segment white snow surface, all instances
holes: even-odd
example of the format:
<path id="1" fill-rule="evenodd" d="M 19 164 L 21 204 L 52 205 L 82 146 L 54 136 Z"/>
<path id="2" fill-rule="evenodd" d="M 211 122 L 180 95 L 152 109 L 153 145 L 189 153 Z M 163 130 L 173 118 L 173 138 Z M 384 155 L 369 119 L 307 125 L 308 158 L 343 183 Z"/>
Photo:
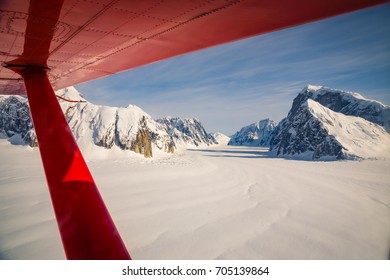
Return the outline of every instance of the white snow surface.
<path id="1" fill-rule="evenodd" d="M 378 101 L 368 99 L 364 97 L 360 94 L 355 92 L 341 90 L 339 89 L 335 89 L 324 86 L 320 86 L 312 85 L 308 84 L 301 92 L 302 93 L 308 91 L 312 93 L 311 99 L 315 99 L 319 96 L 324 94 L 328 92 L 334 92 L 339 94 L 344 97 L 343 98 L 351 100 L 356 99 L 360 99 L 360 100 L 373 102 L 381 105 L 386 106 Z"/>
<path id="2" fill-rule="evenodd" d="M 274 129 L 278 125 L 275 121 L 268 119 L 264 119 L 243 127 L 233 135 L 228 143 L 229 145 L 240 146 L 269 146 L 270 138 Z"/>
<path id="3" fill-rule="evenodd" d="M 139 130 L 143 119 L 148 129 L 157 136 L 152 142 L 153 154 L 158 156 L 164 152 L 165 145 L 169 142 L 171 138 L 167 133 L 166 128 L 154 121 L 150 115 L 137 106 L 129 104 L 126 108 L 97 105 L 88 102 L 72 103 L 60 100 L 60 105 L 68 121 L 70 127 L 79 145 L 85 154 L 90 158 L 125 157 L 132 156 L 136 156 L 134 152 L 129 151 L 132 141 L 134 141 Z M 73 87 L 69 87 L 56 92 L 58 95 L 71 100 L 78 100 L 85 101 L 82 95 Z"/>
<path id="4" fill-rule="evenodd" d="M 220 132 L 217 132 L 212 134 L 216 141 L 217 141 L 219 145 L 228 145 L 226 144 L 230 141 L 230 137 Z"/>
<path id="5" fill-rule="evenodd" d="M 365 98 L 359 93 L 330 88 L 323 86 L 318 86 L 308 85 L 302 90 L 298 96 L 302 95 L 312 99 L 320 103 L 324 106 L 334 111 L 348 115 L 361 117 L 369 121 L 373 122 L 382 126 L 390 133 L 390 106 L 384 104 L 378 101 Z"/>
<path id="6" fill-rule="evenodd" d="M 141 156 L 122 159 L 89 160 L 88 164 L 109 210 L 128 249 L 134 259 L 385 259 L 389 257 L 390 235 L 390 158 L 383 158 L 379 160 L 316 162 L 276 158 L 270 158 L 267 152 L 258 148 L 222 146 L 201 150 L 192 150 L 162 158 L 146 159 Z M 4 139 L 0 140 L 0 259 L 65 259 L 40 160 L 38 149 L 12 145 Z"/>
<path id="7" fill-rule="evenodd" d="M 70 100 L 75 101 L 86 101 L 86 100 L 83 96 L 77 89 L 72 86 L 56 91 L 56 93 L 57 95 Z"/>
<path id="8" fill-rule="evenodd" d="M 303 105 L 308 107 L 313 116 L 320 120 L 322 124 L 328 132 L 329 135 L 334 136 L 337 141 L 343 146 L 343 153 L 354 157 L 356 156 L 361 158 L 380 157 L 390 155 L 390 134 L 387 133 L 384 128 L 378 125 L 359 117 L 343 115 L 345 114 L 335 112 L 323 106 L 319 103 L 309 98 Z"/>
<path id="9" fill-rule="evenodd" d="M 189 148 L 206 147 L 216 144 L 197 119 L 165 118 L 166 122 L 160 122 L 153 120 L 153 118 L 139 107 L 131 104 L 125 108 L 121 107 L 112 107 L 93 104 L 89 102 L 73 103 L 60 100 L 60 105 L 66 116 L 70 127 L 78 143 L 89 156 L 101 158 L 111 156 L 106 150 L 114 150 L 117 155 L 122 148 L 123 157 L 135 154 L 128 151 L 135 140 L 139 130 L 144 127 L 151 132 L 153 156 L 164 153 L 173 140 L 176 152 Z M 73 86 L 56 92 L 58 95 L 71 100 L 78 100 L 85 101 L 82 95 Z M 171 122 L 178 127 L 172 126 Z"/>
<path id="10" fill-rule="evenodd" d="M 171 135 L 174 142 L 177 148 L 181 149 L 192 148 L 205 148 L 211 146 L 218 144 L 217 143 L 213 136 L 207 132 L 199 120 L 195 118 L 186 118 L 182 119 L 178 117 L 171 117 L 169 116 L 164 118 L 155 120 L 157 123 L 166 127 L 169 135 Z"/>

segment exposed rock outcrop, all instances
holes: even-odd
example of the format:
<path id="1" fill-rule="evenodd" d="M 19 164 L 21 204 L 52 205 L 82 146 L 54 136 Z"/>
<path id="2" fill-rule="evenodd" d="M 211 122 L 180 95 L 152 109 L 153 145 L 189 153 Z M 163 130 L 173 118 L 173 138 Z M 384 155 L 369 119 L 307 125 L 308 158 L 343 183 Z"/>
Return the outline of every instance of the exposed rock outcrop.
<path id="1" fill-rule="evenodd" d="M 219 144 L 216 140 L 211 134 L 207 133 L 200 121 L 194 118 L 183 119 L 176 117 L 167 117 L 165 118 L 156 120 L 159 124 L 164 125 L 167 129 L 168 134 L 171 136 L 176 146 L 193 147 L 198 147 L 214 145 Z"/>
<path id="2" fill-rule="evenodd" d="M 269 119 L 265 119 L 244 127 L 233 135 L 227 145 L 238 146 L 262 146 L 268 147 L 270 143 L 270 138 L 273 131 L 277 124 L 275 121 Z"/>
<path id="3" fill-rule="evenodd" d="M 311 99 L 332 110 L 332 111 L 341 113 L 347 115 L 360 117 L 384 127 L 390 133 L 390 106 L 385 105 L 377 101 L 364 98 L 361 94 L 357 93 L 334 89 L 322 86 L 307 85 L 298 95 L 295 99 L 291 111 L 292 113 L 304 102 L 308 99 Z"/>
<path id="4" fill-rule="evenodd" d="M 19 96 L 0 96 L 0 133 L 2 133 L 7 137 L 11 138 L 17 136 L 21 138 L 24 143 L 32 147 L 37 146 L 37 142 L 32 122 L 30 118 L 30 113 L 28 103 L 26 98 Z"/>
<path id="5" fill-rule="evenodd" d="M 294 100 L 292 108 L 285 119 L 282 120 L 275 129 L 272 135 L 271 140 L 270 150 L 276 152 L 277 155 L 282 155 L 295 156 L 314 159 L 331 158 L 337 159 L 354 158 L 366 158 L 380 156 L 382 152 L 387 151 L 390 144 L 390 136 L 383 127 L 362 118 L 343 114 L 332 110 L 309 98 L 305 98 L 304 94 L 299 94 Z"/>
<path id="6" fill-rule="evenodd" d="M 57 94 L 67 99 L 81 101 L 77 103 L 72 103 L 61 100 L 59 102 L 68 123 L 81 149 L 85 151 L 90 150 L 97 146 L 107 149 L 118 147 L 123 150 L 130 150 L 142 154 L 146 157 L 153 157 L 153 148 L 168 153 L 174 153 L 177 147 L 187 148 L 188 147 L 210 145 L 216 143 L 214 138 L 206 132 L 198 120 L 194 119 L 182 120 L 178 118 L 165 122 L 157 122 L 139 107 L 132 105 L 122 108 L 96 105 L 89 102 L 73 87 L 58 90 Z M 16 96 L 0 96 L 0 131 L 6 138 L 14 138 L 19 141 L 12 141 L 19 144 L 23 143 L 32 146 L 37 146 L 37 141 L 30 116 L 28 103 L 26 97 Z"/>

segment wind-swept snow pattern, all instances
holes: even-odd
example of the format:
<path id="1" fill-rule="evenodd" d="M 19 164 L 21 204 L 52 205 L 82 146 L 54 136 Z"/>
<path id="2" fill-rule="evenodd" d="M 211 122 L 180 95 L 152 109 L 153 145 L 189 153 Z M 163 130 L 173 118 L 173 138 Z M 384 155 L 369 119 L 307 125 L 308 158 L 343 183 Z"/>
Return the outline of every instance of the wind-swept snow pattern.
<path id="1" fill-rule="evenodd" d="M 221 135 L 210 136 L 197 119 L 167 118 L 156 122 L 141 109 L 133 105 L 123 108 L 99 106 L 86 102 L 60 102 L 68 120 L 88 160 L 91 171 L 126 245 L 135 259 L 388 259 L 390 244 L 390 138 L 384 128 L 371 120 L 372 110 L 356 110 L 374 102 L 362 103 L 355 100 L 366 100 L 354 94 L 334 93 L 329 95 L 302 93 L 298 95 L 288 116 L 272 132 L 271 149 L 252 147 L 216 146 Z M 0 259 L 64 259 L 64 255 L 37 148 L 11 145 L 4 139 L 0 139 Z M 27 118 L 28 108 L 25 98 L 0 98 L 3 123 L 1 134 L 22 141 L 31 129 Z M 294 160 L 294 156 L 307 159 L 377 158 L 377 160 L 351 161 L 311 161 Z M 83 97 L 70 88 L 61 93 L 67 99 L 84 101 Z M 131 150 L 153 158 L 147 159 L 140 155 L 123 156 L 123 151 Z M 354 107 L 356 116 L 344 112 L 350 104 L 361 104 Z M 195 147 L 175 154 L 165 153 L 180 147 Z M 322 87 L 309 86 L 305 91 L 321 91 Z M 364 119 L 359 112 L 371 112 Z M 276 153 L 287 156 L 283 158 L 273 157 Z M 160 151 L 164 156 L 156 156 Z"/>
<path id="2" fill-rule="evenodd" d="M 390 244 L 390 161 L 386 159 L 359 161 L 342 161 L 326 162 L 289 160 L 278 158 L 269 158 L 268 152 L 260 148 L 226 146 L 221 148 L 195 149 L 161 158 L 146 159 L 140 156 L 121 159 L 94 160 L 88 163 L 95 180 L 126 245 L 135 259 L 388 259 Z M 12 145 L 3 139 L 0 143 L 0 202 L 0 258 L 5 259 L 65 259 L 37 149 Z"/>

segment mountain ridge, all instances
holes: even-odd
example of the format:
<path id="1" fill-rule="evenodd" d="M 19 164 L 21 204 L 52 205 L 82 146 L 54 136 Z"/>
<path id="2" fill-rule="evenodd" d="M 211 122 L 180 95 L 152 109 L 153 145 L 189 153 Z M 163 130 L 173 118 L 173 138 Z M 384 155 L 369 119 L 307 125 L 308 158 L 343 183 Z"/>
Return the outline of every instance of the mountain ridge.
<path id="1" fill-rule="evenodd" d="M 191 139 L 192 136 L 209 135 L 199 121 L 182 121 L 187 123 L 186 129 L 193 134 L 183 132 L 176 128 L 176 134 L 170 136 L 168 127 L 156 121 L 138 106 L 130 104 L 126 107 L 115 107 L 93 104 L 87 101 L 82 94 L 73 87 L 69 87 L 55 92 L 59 99 L 59 103 L 67 121 L 81 149 L 90 155 L 101 152 L 95 147 L 107 149 L 119 148 L 121 150 L 128 150 L 142 154 L 146 157 L 153 157 L 153 152 L 173 153 L 177 149 L 184 149 L 189 142 L 196 141 L 197 146 L 207 146 L 216 144 L 215 140 L 210 134 L 210 138 L 197 138 Z M 14 144 L 26 144 L 33 147 L 38 145 L 30 116 L 28 103 L 26 97 L 16 96 L 0 96 L 0 131 L 5 137 L 17 139 Z M 181 118 L 176 118 L 179 123 Z"/>
<path id="2" fill-rule="evenodd" d="M 386 112 L 390 107 L 374 100 L 370 100 L 357 93 L 343 91 L 321 86 L 313 86 L 309 85 L 302 90 L 294 100 L 287 117 L 283 119 L 273 131 L 270 142 L 270 151 L 275 152 L 277 156 L 286 155 L 296 157 L 305 154 L 316 160 L 326 157 L 333 157 L 337 159 L 380 157 L 382 152 L 387 154 L 390 143 L 390 136 L 384 126 L 388 121 Z"/>
<path id="3" fill-rule="evenodd" d="M 157 119 L 156 122 L 166 126 L 169 134 L 173 139 L 176 145 L 183 145 L 187 147 L 198 147 L 214 145 L 218 144 L 215 138 L 211 134 L 207 133 L 199 120 L 195 118 L 188 118 L 182 119 L 178 117 L 164 117 L 166 118 Z"/>
<path id="4" fill-rule="evenodd" d="M 361 117 L 369 121 L 383 126 L 387 132 L 390 132 L 390 106 L 384 104 L 378 101 L 365 98 L 359 93 L 337 89 L 333 89 L 325 86 L 319 86 L 307 85 L 298 95 L 294 100 L 291 111 L 294 112 L 296 106 L 298 106 L 307 99 L 312 99 L 317 102 L 333 111 L 342 113 L 346 115 Z"/>
<path id="5" fill-rule="evenodd" d="M 263 147 L 269 146 L 270 142 L 270 138 L 273 131 L 277 124 L 275 121 L 268 119 L 264 119 L 257 122 L 251 124 L 242 128 L 233 135 L 227 145 L 238 146 L 265 146 Z"/>

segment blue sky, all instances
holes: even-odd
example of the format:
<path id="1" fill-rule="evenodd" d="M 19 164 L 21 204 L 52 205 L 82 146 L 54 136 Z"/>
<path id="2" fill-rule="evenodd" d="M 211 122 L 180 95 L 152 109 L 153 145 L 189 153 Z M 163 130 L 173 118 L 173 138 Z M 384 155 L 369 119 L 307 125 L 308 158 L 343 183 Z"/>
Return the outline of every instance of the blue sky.
<path id="1" fill-rule="evenodd" d="M 231 135 L 243 126 L 265 118 L 269 118 L 279 121 L 286 116 L 293 99 L 306 84 L 321 85 L 360 93 L 368 98 L 378 100 L 390 106 L 390 4 L 373 8 L 279 31 L 192 53 L 142 67 L 76 86 L 90 102 L 97 104 L 125 107 L 129 104 L 137 105 L 155 118 L 167 116 L 192 117 L 198 118 L 209 132 L 219 131 Z"/>

